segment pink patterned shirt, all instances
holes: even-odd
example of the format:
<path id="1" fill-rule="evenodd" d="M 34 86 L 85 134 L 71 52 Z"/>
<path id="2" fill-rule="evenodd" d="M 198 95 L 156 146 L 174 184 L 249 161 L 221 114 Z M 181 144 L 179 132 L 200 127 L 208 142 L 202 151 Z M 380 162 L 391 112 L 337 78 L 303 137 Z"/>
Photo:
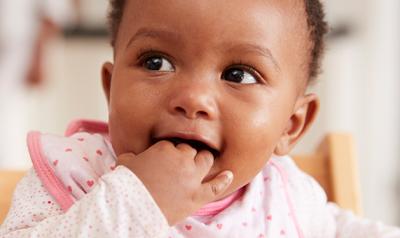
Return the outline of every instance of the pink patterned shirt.
<path id="1" fill-rule="evenodd" d="M 325 194 L 318 184 L 309 176 L 300 171 L 289 157 L 272 157 L 261 172 L 247 185 L 224 199 L 207 204 L 191 216 L 173 227 L 169 227 L 165 218 L 150 194 L 140 180 L 129 170 L 123 166 L 115 167 L 116 158 L 107 136 L 108 132 L 107 124 L 94 121 L 76 121 L 70 125 L 64 137 L 31 132 L 28 137 L 28 145 L 34 167 L 20 183 L 16 189 L 11 210 L 0 230 L 0 237 L 165 237 L 172 238 L 195 237 L 251 237 L 255 238 L 278 237 L 300 238 L 369 237 L 400 237 L 400 231 L 396 228 L 383 225 L 354 217 L 351 213 L 343 211 L 333 204 L 327 203 Z"/>

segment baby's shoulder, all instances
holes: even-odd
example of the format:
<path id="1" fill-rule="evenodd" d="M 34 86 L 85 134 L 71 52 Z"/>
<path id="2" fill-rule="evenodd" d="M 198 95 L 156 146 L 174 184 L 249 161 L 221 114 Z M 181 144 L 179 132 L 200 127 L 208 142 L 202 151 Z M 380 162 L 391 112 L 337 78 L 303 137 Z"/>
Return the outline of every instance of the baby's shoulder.
<path id="1" fill-rule="evenodd" d="M 305 196 L 312 200 L 317 200 L 325 202 L 327 201 L 326 193 L 325 192 L 317 181 L 313 177 L 301 170 L 290 156 L 273 156 L 269 162 L 270 166 L 277 170 L 280 176 L 284 182 L 288 187 L 289 191 L 293 193 L 295 197 L 300 196 L 299 192 Z"/>
<path id="2" fill-rule="evenodd" d="M 311 176 L 301 170 L 290 156 L 283 156 L 281 157 L 275 157 L 271 159 L 270 163 L 279 173 L 285 185 L 293 207 L 299 222 L 304 229 L 305 237 L 315 237 L 313 236 L 308 236 L 305 234 L 325 234 L 318 237 L 330 237 L 330 234 L 334 234 L 335 226 L 334 219 L 327 206 L 327 197 L 325 192 L 318 182 Z"/>

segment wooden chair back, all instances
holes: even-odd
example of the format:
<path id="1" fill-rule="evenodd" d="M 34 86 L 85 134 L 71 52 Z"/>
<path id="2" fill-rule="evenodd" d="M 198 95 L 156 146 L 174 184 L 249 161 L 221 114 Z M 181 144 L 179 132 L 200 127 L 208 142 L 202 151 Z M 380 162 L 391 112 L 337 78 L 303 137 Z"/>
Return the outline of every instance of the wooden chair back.
<path id="1" fill-rule="evenodd" d="M 0 223 L 1 225 L 3 221 L 6 216 L 9 209 L 9 207 L 11 203 L 13 193 L 17 183 L 19 182 L 21 178 L 25 175 L 26 171 L 14 171 L 0 170 Z"/>
<path id="2" fill-rule="evenodd" d="M 352 136 L 348 134 L 333 133 L 327 135 L 322 141 L 313 154 L 305 155 L 296 155 L 292 156 L 297 164 L 301 169 L 315 178 L 325 190 L 328 196 L 328 200 L 336 203 L 342 208 L 351 210 L 358 215 L 362 215 L 360 195 L 358 171 L 356 157 L 355 145 Z"/>

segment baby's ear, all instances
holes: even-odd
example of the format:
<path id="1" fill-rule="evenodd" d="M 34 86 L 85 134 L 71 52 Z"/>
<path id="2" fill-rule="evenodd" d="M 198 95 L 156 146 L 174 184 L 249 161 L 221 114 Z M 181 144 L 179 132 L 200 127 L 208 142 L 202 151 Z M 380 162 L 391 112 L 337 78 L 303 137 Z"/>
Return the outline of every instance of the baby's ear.
<path id="1" fill-rule="evenodd" d="M 113 68 L 113 64 L 110 62 L 105 62 L 102 67 L 102 71 L 101 72 L 103 89 L 108 103 L 110 102 L 110 97 L 111 83 Z"/>
<path id="2" fill-rule="evenodd" d="M 294 111 L 289 121 L 285 130 L 276 146 L 274 153 L 280 156 L 287 155 L 305 133 L 314 121 L 318 112 L 319 108 L 319 100 L 317 94 L 308 94 L 300 97 L 297 101 L 295 106 Z"/>

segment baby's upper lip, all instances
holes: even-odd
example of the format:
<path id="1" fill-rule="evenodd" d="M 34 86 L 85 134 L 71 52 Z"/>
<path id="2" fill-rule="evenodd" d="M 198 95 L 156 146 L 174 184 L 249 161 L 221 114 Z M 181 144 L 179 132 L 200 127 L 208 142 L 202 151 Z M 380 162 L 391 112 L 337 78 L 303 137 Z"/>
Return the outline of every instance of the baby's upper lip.
<path id="1" fill-rule="evenodd" d="M 157 141 L 162 139 L 171 138 L 179 138 L 187 140 L 194 140 L 199 141 L 205 144 L 211 148 L 217 151 L 220 151 L 220 143 L 215 139 L 213 139 L 211 135 L 208 135 L 208 136 L 204 133 L 200 133 L 193 131 L 174 131 L 170 132 L 166 132 L 154 135 L 154 139 Z"/>

